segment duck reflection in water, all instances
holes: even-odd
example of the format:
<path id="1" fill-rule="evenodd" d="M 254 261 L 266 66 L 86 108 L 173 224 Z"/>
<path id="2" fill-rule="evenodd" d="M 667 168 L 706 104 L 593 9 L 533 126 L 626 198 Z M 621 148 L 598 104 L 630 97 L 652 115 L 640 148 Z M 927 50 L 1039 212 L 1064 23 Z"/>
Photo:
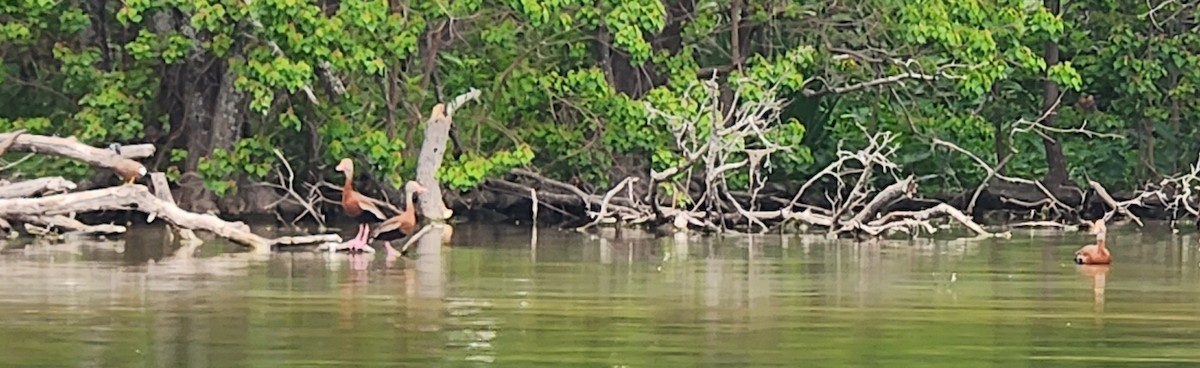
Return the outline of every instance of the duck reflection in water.
<path id="1" fill-rule="evenodd" d="M 359 293 L 365 289 L 368 283 L 368 270 L 371 259 L 368 254 L 352 253 L 347 255 L 351 266 L 351 270 L 346 281 L 340 284 L 340 309 L 339 327 L 343 329 L 352 329 L 354 326 L 354 321 L 355 307 L 361 300 Z"/>
<path id="2" fill-rule="evenodd" d="M 1099 325 L 1103 325 L 1103 316 L 1105 300 L 1105 294 L 1106 280 L 1110 269 L 1110 265 L 1077 265 L 1076 272 L 1082 276 L 1091 277 L 1093 289 L 1093 306 L 1095 322 Z"/>

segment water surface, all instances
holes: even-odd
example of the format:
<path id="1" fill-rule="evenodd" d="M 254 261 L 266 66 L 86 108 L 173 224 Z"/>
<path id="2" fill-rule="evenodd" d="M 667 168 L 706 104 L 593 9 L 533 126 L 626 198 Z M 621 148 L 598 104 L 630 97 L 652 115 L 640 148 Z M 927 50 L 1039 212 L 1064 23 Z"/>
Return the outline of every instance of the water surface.
<path id="1" fill-rule="evenodd" d="M 634 233 L 590 235 L 541 229 L 534 240 L 528 227 L 458 225 L 450 247 L 421 247 L 415 259 L 387 261 L 384 256 L 294 252 L 255 255 L 218 243 L 182 250 L 166 241 L 162 228 L 146 228 L 117 240 L 75 240 L 59 243 L 0 242 L 0 367 L 306 367 L 377 366 L 632 367 L 803 366 L 1038 367 L 1195 366 L 1200 363 L 1200 310 L 1195 235 L 1176 235 L 1160 224 L 1141 229 L 1112 228 L 1108 237 L 1117 262 L 1110 267 L 1080 267 L 1069 263 L 1074 249 L 1092 240 L 1085 233 L 1016 232 L 1011 240 L 894 240 L 865 242 L 779 235 L 714 237 L 682 236 L 655 238 Z"/>

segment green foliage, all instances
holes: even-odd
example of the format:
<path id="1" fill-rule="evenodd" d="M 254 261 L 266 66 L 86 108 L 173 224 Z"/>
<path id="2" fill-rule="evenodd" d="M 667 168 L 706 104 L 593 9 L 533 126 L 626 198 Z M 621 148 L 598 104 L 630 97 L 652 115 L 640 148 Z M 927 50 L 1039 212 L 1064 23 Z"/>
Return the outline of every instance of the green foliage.
<path id="1" fill-rule="evenodd" d="M 332 162 L 348 157 L 379 180 L 397 184 L 414 172 L 422 121 L 432 105 L 473 87 L 483 90 L 482 99 L 457 111 L 454 121 L 461 156 L 448 158 L 437 176 L 451 188 L 467 190 L 514 167 L 535 165 L 552 177 L 597 188 L 611 185 L 618 165 L 633 171 L 662 170 L 683 164 L 682 153 L 713 134 L 713 106 L 733 99 L 727 92 L 721 101 L 706 94 L 705 83 L 715 83 L 744 104 L 784 97 L 786 113 L 768 127 L 763 136 L 786 151 L 773 155 L 766 170 L 772 180 L 800 180 L 835 158 L 841 141 L 849 148 L 863 145 L 865 131 L 891 131 L 897 135 L 896 163 L 925 179 L 921 190 L 971 189 L 987 174 L 966 156 L 928 148 L 933 136 L 953 142 L 995 164 L 997 147 L 1014 155 L 1007 166 L 1011 175 L 1033 177 L 1046 172 L 1042 138 L 1031 132 L 1012 134 L 1017 119 L 1036 120 L 1043 110 L 1043 79 L 1054 81 L 1065 94 L 1054 124 L 1063 129 L 1082 127 L 1127 139 L 1091 138 L 1057 132 L 1075 179 L 1085 175 L 1124 188 L 1182 168 L 1200 151 L 1200 144 L 1184 139 L 1198 132 L 1188 121 L 1200 118 L 1200 103 L 1191 98 L 1200 83 L 1200 37 L 1179 19 L 1139 17 L 1150 10 L 1144 3 L 1084 1 L 1067 4 L 1059 17 L 1035 1 L 869 1 L 850 8 L 827 2 L 744 2 L 740 39 L 734 42 L 730 2 L 684 3 L 673 1 L 383 1 L 340 2 L 336 7 L 302 0 L 132 0 L 108 2 L 103 12 L 70 1 L 20 0 L 0 5 L 0 98 L 9 103 L 0 112 L 0 128 L 72 136 L 92 145 L 155 139 L 170 156 L 165 170 L 173 180 L 192 169 L 218 194 L 233 193 L 240 179 L 259 180 L 271 175 L 277 148 L 303 173 L 332 176 Z M 220 100 L 234 105 L 236 139 L 189 151 L 196 139 L 208 144 L 210 136 L 178 137 L 211 123 Z M 23 173 L 66 169 L 75 176 L 90 170 L 47 161 L 43 166 L 21 164 Z M 1061 44 L 1061 62 L 1050 66 L 1042 52 L 1047 41 Z M 1100 109 L 1085 109 L 1074 104 L 1085 94 L 1096 96 Z M 695 139 L 681 144 L 672 132 L 690 126 Z M 221 83 L 231 81 L 237 96 L 222 100 Z M 743 169 L 730 184 L 745 188 L 749 179 Z M 678 186 L 664 185 L 663 191 L 684 202 Z M 1181 11 L 1180 4 L 1164 4 L 1162 12 Z M 650 108 L 683 120 L 670 120 L 651 113 Z M 739 149 L 751 144 L 721 137 Z M 202 111 L 188 110 L 194 94 Z"/>
<path id="2" fill-rule="evenodd" d="M 234 173 L 244 173 L 251 179 L 261 180 L 266 177 L 275 163 L 275 157 L 269 153 L 273 146 L 270 142 L 261 139 L 249 138 L 238 141 L 233 150 L 226 150 L 222 148 L 215 149 L 209 157 L 201 157 L 198 166 L 199 172 L 204 179 L 204 186 L 219 196 L 231 191 L 236 192 L 238 184 Z M 172 152 L 172 156 L 176 156 L 176 152 Z"/>
<path id="3" fill-rule="evenodd" d="M 436 174 L 438 180 L 453 189 L 464 190 L 472 188 L 478 185 L 488 178 L 504 174 L 514 168 L 522 167 L 530 164 L 534 156 L 533 150 L 528 145 L 523 145 L 511 150 L 502 150 L 485 157 L 480 155 L 468 153 L 452 160 L 447 160 L 446 164 Z"/>

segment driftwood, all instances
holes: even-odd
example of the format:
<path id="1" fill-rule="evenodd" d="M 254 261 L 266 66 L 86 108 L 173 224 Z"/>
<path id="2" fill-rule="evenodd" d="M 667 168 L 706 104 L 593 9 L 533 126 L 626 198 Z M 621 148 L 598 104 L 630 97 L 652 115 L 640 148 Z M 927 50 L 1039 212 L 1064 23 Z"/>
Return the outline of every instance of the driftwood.
<path id="1" fill-rule="evenodd" d="M 16 151 L 49 154 L 72 159 L 88 163 L 94 166 L 119 171 L 136 172 L 145 168 L 142 164 L 125 157 L 117 152 L 125 148 L 107 149 L 97 148 L 82 143 L 72 137 L 67 138 L 15 133 L 0 133 L 0 143 L 12 139 L 12 144 L 7 150 Z M 143 154 L 145 150 L 140 148 L 134 153 Z"/>
<path id="2" fill-rule="evenodd" d="M 862 226 L 871 217 L 884 210 L 884 208 L 902 197 L 914 195 L 917 187 L 913 177 L 910 176 L 905 179 L 887 187 L 878 194 L 841 228 L 838 232 L 846 232 Z"/>
<path id="3" fill-rule="evenodd" d="M 88 234 L 116 234 L 125 233 L 127 229 L 123 226 L 110 224 L 92 225 L 88 225 L 69 217 L 58 215 L 52 216 L 20 215 L 12 217 L 12 219 L 25 222 L 27 230 L 29 229 L 31 224 L 39 224 L 53 228 L 61 228 L 73 233 Z"/>
<path id="4" fill-rule="evenodd" d="M 213 215 L 192 213 L 179 208 L 171 195 L 165 173 L 152 173 L 149 177 L 157 195 L 151 193 L 147 187 L 140 185 L 128 185 L 78 192 L 69 192 L 76 188 L 75 184 L 58 177 L 44 178 L 15 183 L 0 183 L 0 229 L 12 229 L 7 220 L 22 221 L 30 230 L 39 229 L 35 225 L 57 228 L 73 232 L 110 234 L 126 232 L 126 227 L 114 225 L 88 225 L 74 219 L 75 214 L 88 212 L 134 210 L 148 214 L 148 223 L 162 217 L 183 239 L 195 243 L 198 239 L 192 230 L 203 230 L 259 251 L 268 251 L 274 246 L 307 244 L 331 242 L 340 244 L 341 238 L 335 234 L 327 234 L 269 239 L 255 234 L 243 223 L 225 221 Z M 144 166 L 132 160 L 152 156 L 155 151 L 154 145 L 144 144 L 124 146 L 114 145 L 105 150 L 81 143 L 72 137 L 67 138 L 32 135 L 17 132 L 0 134 L 0 142 L 7 150 L 49 154 L 74 159 L 100 167 L 123 171 L 144 170 Z M 31 198 L 49 192 L 67 192 L 46 196 Z"/>
<path id="5" fill-rule="evenodd" d="M 45 177 L 20 182 L 10 183 L 4 181 L 0 181 L 0 199 L 11 198 L 30 197 L 53 193 L 61 193 L 70 191 L 76 189 L 76 184 L 61 177 Z"/>
<path id="6" fill-rule="evenodd" d="M 973 222 L 972 220 L 957 209 L 947 204 L 943 203 L 928 209 L 920 211 L 899 211 L 890 213 L 886 216 L 867 225 L 860 225 L 860 229 L 871 235 L 878 235 L 889 229 L 901 226 L 914 226 L 926 224 L 928 219 L 935 216 L 948 216 L 954 219 L 979 235 L 986 236 L 991 234 L 981 226 Z M 896 221 L 897 218 L 908 218 L 902 220 Z M 997 234 L 1001 236 L 1006 236 L 1003 234 Z"/>
<path id="7" fill-rule="evenodd" d="M 54 216 L 97 211 L 136 210 L 164 220 L 181 228 L 207 231 L 259 251 L 269 251 L 272 245 L 289 245 L 302 243 L 341 242 L 340 237 L 335 234 L 329 234 L 306 237 L 285 237 L 274 239 L 268 239 L 252 233 L 246 224 L 238 222 L 227 222 L 213 215 L 192 213 L 181 209 L 173 203 L 164 201 L 150 193 L 144 185 L 124 185 L 115 187 L 36 198 L 0 199 L 0 218 L 14 219 L 31 216 Z"/>

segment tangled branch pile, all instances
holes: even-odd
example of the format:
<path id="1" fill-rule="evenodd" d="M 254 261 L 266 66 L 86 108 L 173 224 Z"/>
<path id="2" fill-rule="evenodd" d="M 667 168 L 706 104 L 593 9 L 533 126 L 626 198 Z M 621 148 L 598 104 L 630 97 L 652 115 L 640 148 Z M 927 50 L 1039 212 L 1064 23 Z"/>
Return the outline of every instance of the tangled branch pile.
<path id="1" fill-rule="evenodd" d="M 760 98 L 746 98 L 746 88 L 740 86 L 729 102 L 722 101 L 716 82 L 708 81 L 697 88 L 702 97 L 692 116 L 678 116 L 647 106 L 653 118 L 667 120 L 675 138 L 675 149 L 683 158 L 674 166 L 642 176 L 627 177 L 602 195 L 588 193 L 568 183 L 553 180 L 528 170 L 512 170 L 512 179 L 489 180 L 488 189 L 537 199 L 533 203 L 582 219 L 581 230 L 603 223 L 656 226 L 671 223 L 679 229 L 691 227 L 717 232 L 732 231 L 763 232 L 791 223 L 817 226 L 833 234 L 883 235 L 891 231 L 937 231 L 930 221 L 939 217 L 952 220 L 981 236 L 994 235 L 973 219 L 988 209 L 1027 214 L 1032 221 L 1010 224 L 1014 227 L 1088 223 L 1084 219 L 1121 217 L 1142 226 L 1141 216 L 1170 219 L 1200 216 L 1200 161 L 1192 165 L 1189 172 L 1165 178 L 1134 193 L 1111 194 L 1099 183 L 1089 179 L 1084 189 L 1071 184 L 1032 180 L 1002 174 L 1007 157 L 992 166 L 975 154 L 951 142 L 931 136 L 931 146 L 967 156 L 988 174 L 977 188 L 937 200 L 916 198 L 917 180 L 910 176 L 901 178 L 892 159 L 897 150 L 896 136 L 887 131 L 871 133 L 861 126 L 866 146 L 851 150 L 839 142 L 835 160 L 794 190 L 767 181 L 772 157 L 798 154 L 772 140 L 781 125 L 779 114 L 786 101 L 778 98 L 774 88 L 767 88 Z M 1034 121 L 1021 120 L 1016 123 L 1025 132 L 1053 140 L 1052 134 L 1078 134 L 1104 137 L 1083 127 L 1069 129 L 1051 128 L 1042 124 L 1058 103 Z M 749 190 L 732 190 L 729 180 L 739 174 L 749 178 Z M 556 206 L 586 209 L 580 215 Z M 990 202 L 986 209 L 977 206 L 984 201 Z"/>
<path id="2" fill-rule="evenodd" d="M 487 182 L 489 187 L 516 195 L 535 196 L 538 204 L 569 214 L 556 206 L 585 208 L 588 222 L 579 228 L 585 229 L 604 223 L 644 224 L 654 226 L 670 223 L 679 228 L 695 228 L 711 231 L 733 231 L 763 232 L 790 222 L 822 227 L 835 234 L 862 234 L 876 236 L 895 230 L 906 231 L 917 226 L 932 232 L 931 218 L 948 217 L 982 236 L 993 235 L 954 206 L 938 203 L 917 211 L 893 210 L 900 201 L 913 198 L 918 184 L 913 177 L 897 177 L 898 165 L 890 160 L 897 147 L 894 136 L 889 132 L 867 134 L 866 146 L 856 150 L 839 148 L 836 160 L 791 193 L 768 183 L 771 159 L 779 155 L 798 154 L 773 141 L 779 134 L 779 114 L 786 101 L 778 97 L 778 89 L 742 84 L 728 102 L 723 102 L 716 82 L 709 80 L 688 92 L 700 94 L 699 104 L 690 116 L 673 115 L 650 106 L 651 118 L 667 120 L 675 138 L 675 149 L 683 159 L 672 166 L 642 177 L 632 176 L 622 180 L 603 195 L 589 194 L 575 186 L 550 179 L 529 170 L 513 170 L 514 180 L 498 179 Z M 730 180 L 738 174 L 749 177 L 749 189 L 744 192 L 731 189 Z M 820 188 L 831 188 L 822 193 L 810 193 L 821 180 L 829 180 Z M 880 190 L 879 183 L 891 182 Z"/>

